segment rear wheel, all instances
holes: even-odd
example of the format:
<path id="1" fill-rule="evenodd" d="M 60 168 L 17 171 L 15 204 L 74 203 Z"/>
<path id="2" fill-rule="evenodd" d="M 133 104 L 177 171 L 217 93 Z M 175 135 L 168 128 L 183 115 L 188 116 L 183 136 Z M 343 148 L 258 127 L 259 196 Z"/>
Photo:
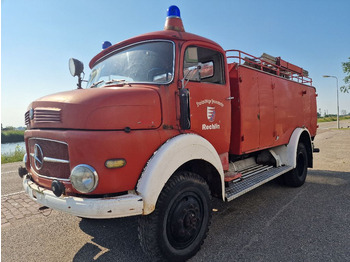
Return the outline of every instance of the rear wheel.
<path id="1" fill-rule="evenodd" d="M 285 184 L 289 186 L 296 187 L 303 185 L 306 179 L 307 174 L 308 160 L 307 151 L 304 144 L 299 142 L 297 150 L 296 163 L 296 168 L 291 171 L 287 173 L 283 176 Z"/>
<path id="2" fill-rule="evenodd" d="M 139 236 L 142 248 L 152 259 L 160 260 L 181 261 L 188 259 L 198 252 L 207 234 L 211 216 L 211 201 L 210 192 L 208 186 L 203 178 L 193 173 L 187 172 L 181 172 L 176 174 L 167 182 L 158 199 L 155 211 L 149 215 L 140 217 L 139 222 Z"/>

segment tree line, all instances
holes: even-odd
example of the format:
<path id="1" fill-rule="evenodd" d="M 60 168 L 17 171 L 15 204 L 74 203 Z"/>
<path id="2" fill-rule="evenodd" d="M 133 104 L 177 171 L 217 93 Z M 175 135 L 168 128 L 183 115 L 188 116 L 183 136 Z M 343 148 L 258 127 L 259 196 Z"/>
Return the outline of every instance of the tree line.
<path id="1" fill-rule="evenodd" d="M 18 130 L 15 128 L 11 126 L 3 128 L 2 123 L 1 125 L 1 142 L 2 144 L 6 143 L 23 142 L 24 140 L 24 130 Z"/>

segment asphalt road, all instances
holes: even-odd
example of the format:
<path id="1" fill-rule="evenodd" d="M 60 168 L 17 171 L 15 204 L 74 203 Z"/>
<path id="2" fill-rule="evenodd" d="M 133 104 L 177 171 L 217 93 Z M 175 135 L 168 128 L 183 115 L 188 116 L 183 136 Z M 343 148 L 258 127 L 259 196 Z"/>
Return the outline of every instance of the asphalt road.
<path id="1" fill-rule="evenodd" d="M 350 261 L 350 129 L 339 130 L 333 129 L 333 124 L 320 124 L 319 134 L 314 142 L 322 151 L 314 155 L 315 167 L 309 170 L 309 174 L 305 185 L 299 188 L 290 188 L 280 185 L 274 180 L 228 203 L 223 203 L 217 200 L 213 201 L 214 208 L 219 211 L 214 212 L 208 237 L 200 251 L 191 261 Z M 147 261 L 142 252 L 137 235 L 137 217 L 106 220 L 94 220 L 82 219 L 51 210 L 40 210 L 30 202 L 20 207 L 26 200 L 21 188 L 21 179 L 15 174 L 19 163 L 1 165 L 2 213 L 1 244 L 1 261 Z M 24 215 L 17 215 L 9 220 L 10 208 L 21 210 Z"/>

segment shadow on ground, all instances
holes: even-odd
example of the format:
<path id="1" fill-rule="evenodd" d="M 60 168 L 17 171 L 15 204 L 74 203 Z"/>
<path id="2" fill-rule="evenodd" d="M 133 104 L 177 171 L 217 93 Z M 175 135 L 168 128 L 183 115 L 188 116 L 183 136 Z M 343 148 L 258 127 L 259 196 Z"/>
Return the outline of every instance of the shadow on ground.
<path id="1" fill-rule="evenodd" d="M 106 219 L 101 220 L 87 219 L 82 219 L 80 223 L 80 227 L 84 232 L 93 237 L 91 242 L 84 245 L 75 256 L 73 261 L 147 261 L 144 257 L 138 238 L 138 233 L 137 229 L 138 223 L 138 217 L 126 217 L 128 218 Z"/>
<path id="2" fill-rule="evenodd" d="M 238 260 L 251 261 L 319 261 L 345 261 L 350 258 L 348 251 L 348 244 L 350 240 L 350 227 L 343 227 L 350 224 L 350 192 L 349 188 L 350 180 L 350 173 L 319 170 L 309 170 L 309 175 L 304 186 L 297 188 L 291 188 L 280 185 L 276 179 L 228 203 L 217 200 L 213 200 L 213 208 L 217 209 L 213 214 L 213 218 L 208 237 L 200 251 L 191 261 L 234 261 Z M 137 225 L 137 217 L 124 218 L 107 220 L 96 220 L 82 219 L 80 223 L 80 229 L 92 237 L 92 241 L 84 245 L 75 256 L 73 261 L 147 261 L 141 249 L 138 238 Z"/>

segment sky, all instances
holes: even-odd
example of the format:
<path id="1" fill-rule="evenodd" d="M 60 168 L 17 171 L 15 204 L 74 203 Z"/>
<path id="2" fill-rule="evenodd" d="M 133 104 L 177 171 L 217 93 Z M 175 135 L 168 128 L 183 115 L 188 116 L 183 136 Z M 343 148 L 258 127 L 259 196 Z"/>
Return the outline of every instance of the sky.
<path id="1" fill-rule="evenodd" d="M 134 36 L 163 29 L 166 17 L 166 11 L 169 6 L 175 4 L 180 8 L 183 22 L 186 31 L 208 38 L 218 43 L 225 49 L 238 49 L 258 57 L 265 52 L 308 70 L 318 94 L 317 104 L 323 115 L 326 110 L 330 114 L 336 114 L 336 78 L 322 78 L 323 74 L 335 76 L 339 79 L 339 87 L 343 85 L 344 74 L 341 63 L 349 61 L 350 55 L 349 13 L 350 7 L 350 0 L 296 0 L 292 1 L 282 0 L 232 0 L 222 1 L 166 0 L 129 1 L 100 0 L 1 0 L 1 123 L 5 126 L 24 126 L 24 115 L 28 106 L 33 100 L 49 94 L 76 89 L 77 79 L 70 75 L 68 67 L 69 58 L 74 57 L 84 62 L 86 78 L 90 75 L 89 60 L 101 51 L 102 42 L 107 40 L 114 44 Z M 346 94 L 339 92 L 340 111 L 350 112 L 350 93 Z"/>

